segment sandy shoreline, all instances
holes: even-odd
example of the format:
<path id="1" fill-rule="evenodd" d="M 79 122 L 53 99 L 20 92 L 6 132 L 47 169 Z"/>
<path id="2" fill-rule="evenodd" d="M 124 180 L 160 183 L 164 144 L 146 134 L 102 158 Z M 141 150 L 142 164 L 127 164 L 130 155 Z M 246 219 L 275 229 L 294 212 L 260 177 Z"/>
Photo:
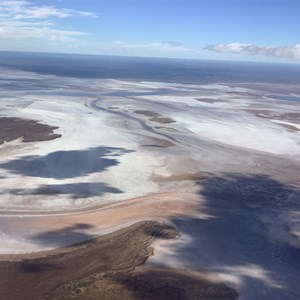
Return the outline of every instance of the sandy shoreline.
<path id="1" fill-rule="evenodd" d="M 20 253 L 43 251 L 65 246 L 84 241 L 116 230 L 145 219 L 158 220 L 166 220 L 178 217 L 193 216 L 196 210 L 196 200 L 194 196 L 189 194 L 177 194 L 173 192 L 142 197 L 105 206 L 87 211 L 67 213 L 59 215 L 54 214 L 42 215 L 7 215 L 4 217 L 0 217 L 0 221 L 2 232 L 9 231 L 14 237 L 13 239 L 2 237 L 2 241 L 1 254 L 10 253 Z M 80 228 L 78 229 L 73 225 L 78 223 L 81 224 L 87 224 L 87 228 Z M 199 219 L 201 215 L 197 213 Z M 5 256 L 0 256 L 0 260 Z M 202 217 L 205 218 L 204 213 Z"/>

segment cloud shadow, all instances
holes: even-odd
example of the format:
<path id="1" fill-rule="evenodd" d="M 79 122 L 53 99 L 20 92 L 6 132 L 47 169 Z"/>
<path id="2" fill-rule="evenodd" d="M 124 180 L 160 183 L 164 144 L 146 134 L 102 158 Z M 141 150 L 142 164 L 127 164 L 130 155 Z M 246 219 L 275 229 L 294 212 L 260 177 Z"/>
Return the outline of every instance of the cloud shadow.
<path id="1" fill-rule="evenodd" d="M 66 247 L 84 242 L 90 242 L 94 240 L 95 236 L 86 232 L 94 227 L 90 224 L 84 223 L 76 223 L 71 226 L 63 228 L 59 230 L 49 231 L 43 232 L 30 237 L 30 240 L 34 243 L 46 246 L 55 247 L 60 247 L 64 246 Z"/>
<path id="2" fill-rule="evenodd" d="M 119 194 L 124 193 L 120 189 L 113 187 L 101 182 L 92 182 L 90 183 L 83 182 L 79 183 L 59 184 L 43 185 L 36 189 L 11 189 L 4 192 L 15 195 L 41 195 L 41 196 L 45 195 L 49 196 L 54 195 L 66 195 L 70 196 L 75 199 L 82 198 L 86 198 L 96 196 L 101 196 L 108 193 L 113 194 Z"/>
<path id="3" fill-rule="evenodd" d="M 0 168 L 4 169 L 13 174 L 17 174 L 35 177 L 59 179 L 67 179 L 80 177 L 89 175 L 90 174 L 104 171 L 111 167 L 119 164 L 119 161 L 115 158 L 134 151 L 120 148 L 101 146 L 98 147 L 90 148 L 86 150 L 73 150 L 53 152 L 44 156 L 39 156 L 35 155 L 27 156 L 0 164 Z"/>
<path id="4" fill-rule="evenodd" d="M 299 218 L 300 209 L 300 190 L 283 184 L 265 175 L 261 175 L 230 173 L 225 173 L 218 176 L 214 176 L 198 182 L 199 188 L 199 193 L 206 201 L 205 207 L 199 207 L 199 211 L 204 212 L 212 217 L 206 219 L 188 218 L 179 218 L 172 220 L 178 227 L 183 236 L 190 236 L 190 243 L 179 244 L 172 254 L 172 258 L 181 261 L 191 269 L 197 271 L 209 270 L 224 276 L 228 283 L 236 285 L 238 281 L 245 299 L 295 299 L 295 295 L 300 298 L 300 290 L 298 282 L 300 275 L 300 238 L 294 234 L 300 222 Z M 293 214 L 299 216 L 292 219 Z M 173 246 L 176 247 L 176 240 Z"/>

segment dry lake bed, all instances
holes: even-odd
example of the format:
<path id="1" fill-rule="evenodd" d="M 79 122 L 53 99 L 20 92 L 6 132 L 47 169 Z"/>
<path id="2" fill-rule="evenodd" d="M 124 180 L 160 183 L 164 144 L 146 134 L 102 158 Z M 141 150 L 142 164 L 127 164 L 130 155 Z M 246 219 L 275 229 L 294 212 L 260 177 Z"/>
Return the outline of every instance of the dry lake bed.
<path id="1" fill-rule="evenodd" d="M 0 72 L 0 254 L 0 292 L 7 299 L 133 299 L 164 299 L 300 299 L 300 113 L 300 87 L 292 84 L 230 83 L 196 84 L 169 82 L 63 77 L 2 68 Z"/>

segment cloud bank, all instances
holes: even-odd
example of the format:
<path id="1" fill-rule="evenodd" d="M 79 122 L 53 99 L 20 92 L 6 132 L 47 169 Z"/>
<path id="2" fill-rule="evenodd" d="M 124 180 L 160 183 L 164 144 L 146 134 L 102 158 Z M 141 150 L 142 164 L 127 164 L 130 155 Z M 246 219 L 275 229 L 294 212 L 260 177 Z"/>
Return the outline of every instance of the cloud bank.
<path id="1" fill-rule="evenodd" d="M 260 55 L 278 58 L 281 58 L 293 60 L 300 60 L 300 43 L 293 46 L 259 46 L 251 44 L 230 43 L 232 44 L 223 44 L 209 45 L 204 49 L 220 53 L 229 53 L 247 55 Z"/>
<path id="2" fill-rule="evenodd" d="M 42 5 L 37 6 L 27 1 L 0 1 L 0 39 L 15 39 L 38 38 L 45 38 L 49 40 L 69 41 L 74 39 L 75 37 L 80 36 L 88 35 L 88 33 L 77 31 L 59 29 L 54 22 L 56 18 L 61 19 L 73 17 L 85 17 L 94 18 L 98 17 L 94 13 L 63 8 L 58 8 L 54 6 Z"/>
<path id="3" fill-rule="evenodd" d="M 120 41 L 114 41 L 110 43 L 100 43 L 100 45 L 115 48 L 126 50 L 144 50 L 152 52 L 178 53 L 186 53 L 191 52 L 194 50 L 193 49 L 186 47 L 182 42 L 176 41 L 152 42 L 154 43 L 127 43 Z"/>

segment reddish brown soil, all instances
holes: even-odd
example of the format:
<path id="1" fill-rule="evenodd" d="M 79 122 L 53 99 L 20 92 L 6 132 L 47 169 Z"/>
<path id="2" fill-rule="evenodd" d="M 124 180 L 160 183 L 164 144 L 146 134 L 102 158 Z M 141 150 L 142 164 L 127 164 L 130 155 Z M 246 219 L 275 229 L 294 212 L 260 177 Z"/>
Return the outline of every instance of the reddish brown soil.
<path id="1" fill-rule="evenodd" d="M 187 172 L 188 173 L 174 174 L 173 174 L 169 176 L 160 176 L 156 175 L 152 176 L 152 179 L 157 182 L 164 182 L 181 181 L 189 181 L 189 180 L 193 181 L 198 180 L 202 180 L 206 178 L 206 176 L 204 173 L 200 172 L 189 173 Z"/>

